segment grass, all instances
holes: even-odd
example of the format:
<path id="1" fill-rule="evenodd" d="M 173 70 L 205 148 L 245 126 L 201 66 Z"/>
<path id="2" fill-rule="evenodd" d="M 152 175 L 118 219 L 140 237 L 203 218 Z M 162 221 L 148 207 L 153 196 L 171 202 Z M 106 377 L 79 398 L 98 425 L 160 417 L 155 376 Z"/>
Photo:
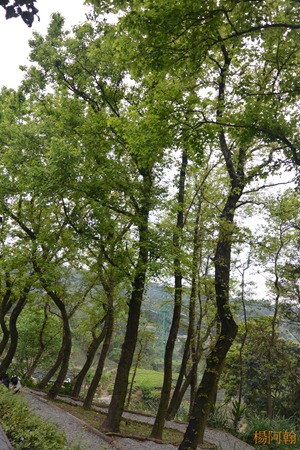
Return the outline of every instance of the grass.
<path id="1" fill-rule="evenodd" d="M 86 411 L 80 406 L 71 405 L 59 400 L 54 400 L 55 404 L 64 410 L 87 423 L 87 424 L 92 426 L 101 432 L 105 432 L 101 428 L 101 424 L 106 417 L 104 413 L 94 410 Z M 120 435 L 141 438 L 149 438 L 152 430 L 152 425 L 150 424 L 128 419 L 122 419 L 120 429 Z M 163 435 L 163 443 L 172 444 L 178 446 L 181 442 L 183 438 L 183 432 L 176 429 L 169 429 L 165 428 Z M 206 442 L 200 447 L 204 450 L 214 450 L 217 448 L 213 445 Z"/>
<path id="2" fill-rule="evenodd" d="M 157 371 L 145 369 L 138 369 L 136 374 L 135 381 L 135 387 L 139 387 L 142 388 L 146 387 L 149 389 L 161 388 L 163 384 L 163 379 L 164 375 L 163 371 Z M 173 374 L 173 380 L 177 379 L 178 374 Z M 131 370 L 130 380 L 131 379 L 133 370 L 132 372 Z"/>
<path id="3" fill-rule="evenodd" d="M 56 400 L 55 403 L 61 408 L 87 423 L 102 432 L 104 432 L 101 428 L 101 424 L 105 418 L 105 414 L 98 411 L 93 410 L 87 411 L 80 406 L 71 405 L 60 400 Z M 137 437 L 150 437 L 152 426 L 146 423 L 135 421 L 128 419 L 122 419 L 120 429 L 120 433 L 124 435 L 129 435 Z M 178 445 L 181 441 L 183 437 L 183 433 L 178 430 L 165 429 L 163 437 L 164 441 Z"/>

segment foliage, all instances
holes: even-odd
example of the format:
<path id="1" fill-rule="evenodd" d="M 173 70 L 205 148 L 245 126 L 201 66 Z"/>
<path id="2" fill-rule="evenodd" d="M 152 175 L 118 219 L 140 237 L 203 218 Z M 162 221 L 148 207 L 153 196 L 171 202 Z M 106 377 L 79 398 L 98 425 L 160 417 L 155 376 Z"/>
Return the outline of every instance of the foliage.
<path id="1" fill-rule="evenodd" d="M 225 430 L 229 430 L 230 428 L 230 424 L 227 416 L 226 407 L 225 410 L 223 406 L 215 405 L 212 410 L 209 416 L 208 421 L 208 425 L 215 428 Z"/>
<path id="2" fill-rule="evenodd" d="M 27 308 L 22 314 L 18 322 L 19 343 L 15 357 L 15 361 L 13 371 L 23 375 L 27 373 L 31 366 L 39 350 L 40 343 L 39 340 L 39 336 L 44 320 L 44 315 L 40 306 L 36 305 Z M 45 347 L 41 357 L 38 362 L 38 369 L 43 372 L 50 366 L 59 349 L 61 338 L 61 326 L 58 317 L 51 314 L 48 318 L 43 330 L 42 340 Z"/>
<path id="3" fill-rule="evenodd" d="M 297 412 L 299 407 L 299 386 L 295 381 L 300 370 L 300 363 L 298 345 L 290 340 L 281 338 L 279 334 L 279 328 L 277 327 L 275 338 L 271 346 L 271 317 L 261 317 L 249 321 L 247 325 L 248 331 L 246 343 L 244 348 L 242 361 L 244 377 L 244 383 L 242 393 L 243 399 L 248 408 L 254 411 L 267 411 L 267 389 L 268 381 L 270 378 L 272 396 L 273 402 L 274 414 L 280 414 L 287 417 Z M 238 352 L 240 339 L 243 334 L 243 326 L 240 324 L 240 335 L 230 351 L 226 362 L 226 366 L 222 380 L 222 385 L 225 389 L 225 394 L 228 401 L 235 398 L 238 394 L 240 379 L 239 357 Z M 272 356 L 270 365 L 270 352 Z"/>
<path id="4" fill-rule="evenodd" d="M 57 431 L 54 425 L 47 424 L 36 416 L 26 405 L 21 395 L 14 395 L 2 385 L 0 387 L 0 410 L 1 424 L 11 443 L 16 450 L 67 450 L 71 448 L 65 437 Z"/>
<path id="5" fill-rule="evenodd" d="M 27 26 L 31 27 L 35 17 L 37 15 L 38 11 L 34 4 L 35 4 L 36 0 L 1 0 L 0 5 L 5 9 L 6 13 L 6 19 L 14 18 L 20 16 Z"/>
<path id="6" fill-rule="evenodd" d="M 249 443 L 250 445 L 254 445 L 254 438 L 255 432 L 261 431 L 272 432 L 281 432 L 281 441 L 282 441 L 280 445 L 276 442 L 266 445 L 255 445 L 255 448 L 261 450 L 265 450 L 269 449 L 274 450 L 290 450 L 293 445 L 289 443 L 285 444 L 282 440 L 284 432 L 292 432 L 299 436 L 299 421 L 298 423 L 291 418 L 289 419 L 285 419 L 278 416 L 271 419 L 261 416 L 256 413 L 253 413 L 247 417 L 247 426 L 246 430 L 241 434 L 242 439 Z"/>

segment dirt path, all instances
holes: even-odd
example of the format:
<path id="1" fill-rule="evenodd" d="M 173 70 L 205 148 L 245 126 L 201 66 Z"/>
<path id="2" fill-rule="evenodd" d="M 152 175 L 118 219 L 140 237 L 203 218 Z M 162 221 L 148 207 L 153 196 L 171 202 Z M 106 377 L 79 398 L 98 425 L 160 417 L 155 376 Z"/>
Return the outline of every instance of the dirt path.
<path id="1" fill-rule="evenodd" d="M 45 394 L 27 389 L 24 392 L 24 397 L 26 401 L 36 414 L 48 422 L 56 423 L 60 429 L 65 432 L 70 443 L 77 446 L 80 450 L 171 450 L 177 450 L 177 447 L 169 444 L 159 444 L 149 440 L 143 441 L 118 437 L 113 439 L 109 438 L 96 430 L 89 427 L 83 422 L 65 411 L 45 400 Z M 205 432 L 204 440 L 213 444 L 220 450 L 253 450 L 254 448 L 238 439 L 228 433 L 218 430 L 208 428 Z M 135 420 L 146 422 L 152 424 L 155 419 L 152 417 L 126 412 L 122 416 Z M 166 427 L 185 431 L 187 425 L 181 423 L 167 422 Z M 74 404 L 82 404 L 80 402 L 69 399 L 67 401 Z M 106 412 L 105 408 L 96 407 L 96 409 Z M 65 397 L 60 399 L 66 401 Z"/>

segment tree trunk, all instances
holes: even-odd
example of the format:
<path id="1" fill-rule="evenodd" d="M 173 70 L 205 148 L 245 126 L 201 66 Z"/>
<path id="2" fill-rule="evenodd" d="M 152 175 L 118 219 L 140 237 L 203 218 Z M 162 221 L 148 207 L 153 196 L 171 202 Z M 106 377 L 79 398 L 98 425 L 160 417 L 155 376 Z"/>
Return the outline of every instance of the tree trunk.
<path id="1" fill-rule="evenodd" d="M 69 364 L 70 354 L 71 356 L 72 340 L 71 331 L 69 322 L 69 318 L 66 309 L 66 307 L 62 300 L 58 297 L 56 293 L 52 291 L 47 291 L 48 295 L 51 297 L 61 313 L 63 325 L 63 335 L 62 350 L 63 348 L 61 363 L 59 372 L 56 380 L 50 389 L 48 393 L 48 398 L 54 399 L 58 394 L 61 387 L 62 386 L 67 375 Z"/>
<path id="2" fill-rule="evenodd" d="M 140 362 L 141 362 L 143 350 L 143 345 L 141 341 L 140 342 L 140 348 L 136 360 L 132 377 L 130 384 L 127 401 L 126 407 L 128 410 L 130 403 L 133 390 L 134 383 L 137 371 Z"/>
<path id="3" fill-rule="evenodd" d="M 139 238 L 139 253 L 133 282 L 132 283 L 133 288 L 129 304 L 128 318 L 125 335 L 120 358 L 117 370 L 113 393 L 107 416 L 103 423 L 103 427 L 108 431 L 116 432 L 120 432 L 120 424 L 124 408 L 127 393 L 129 376 L 137 341 L 141 307 L 145 286 L 146 273 L 148 264 L 149 242 L 149 233 L 148 228 L 149 214 L 151 206 L 150 197 L 152 190 L 152 184 L 151 173 L 146 170 L 142 171 L 143 177 L 143 192 L 144 196 L 141 207 L 137 207 Z"/>
<path id="4" fill-rule="evenodd" d="M 169 406 L 166 418 L 167 420 L 171 420 L 175 417 L 187 388 L 191 380 L 187 381 L 189 382 L 184 384 L 184 378 L 187 371 L 187 366 L 191 352 L 191 344 L 195 336 L 195 315 L 196 293 L 196 286 L 197 272 L 199 260 L 199 223 L 201 207 L 201 203 L 200 202 L 197 213 L 194 230 L 193 250 L 192 269 L 192 275 L 191 290 L 189 306 L 189 318 L 187 335 L 180 369 L 178 377 L 172 397 Z M 185 390 L 182 391 L 183 383 Z"/>
<path id="5" fill-rule="evenodd" d="M 114 316 L 113 303 L 109 308 L 107 312 L 105 327 L 106 331 L 105 337 L 99 359 L 95 373 L 89 388 L 83 404 L 83 408 L 87 410 L 91 408 L 94 397 L 98 386 L 102 376 L 105 361 L 110 345 L 112 334 L 113 334 Z"/>
<path id="6" fill-rule="evenodd" d="M 72 396 L 77 398 L 79 396 L 82 384 L 84 380 L 86 375 L 92 364 L 96 353 L 101 343 L 105 337 L 106 333 L 106 326 L 104 325 L 103 329 L 99 335 L 99 336 L 94 337 L 93 341 L 91 342 L 87 351 L 87 355 L 86 360 L 82 368 L 76 377 L 76 379 L 72 392 Z"/>
<path id="7" fill-rule="evenodd" d="M 38 364 L 45 349 L 46 345 L 43 341 L 43 336 L 44 332 L 47 322 L 48 318 L 47 311 L 48 306 L 49 305 L 45 304 L 44 309 L 44 320 L 41 329 L 39 333 L 39 348 L 33 362 L 27 371 L 26 376 L 25 374 L 25 379 L 29 379 L 33 374 Z"/>
<path id="8" fill-rule="evenodd" d="M 163 430 L 167 414 L 172 385 L 173 354 L 180 322 L 182 299 L 182 283 L 181 260 L 181 238 L 184 225 L 184 217 L 183 213 L 185 189 L 186 171 L 188 160 L 187 152 L 183 150 L 182 155 L 177 202 L 177 206 L 178 210 L 176 227 L 173 238 L 174 258 L 174 281 L 175 287 L 173 316 L 170 330 L 166 346 L 164 360 L 164 377 L 159 406 L 151 434 L 151 437 L 158 439 L 162 439 Z"/>
<path id="9" fill-rule="evenodd" d="M 243 397 L 243 392 L 245 377 L 244 370 L 243 351 L 246 343 L 248 332 L 247 312 L 246 308 L 245 299 L 245 274 L 246 270 L 250 268 L 250 262 L 248 257 L 247 265 L 242 271 L 241 296 L 243 311 L 245 330 L 245 332 L 242 337 L 241 345 L 240 345 L 238 358 L 239 364 L 239 385 L 238 396 L 233 423 L 233 429 L 237 434 L 239 422 L 241 418 L 241 409 Z"/>
<path id="10" fill-rule="evenodd" d="M 145 282 L 146 264 L 148 256 L 146 256 L 144 247 L 140 247 L 139 268 L 137 271 L 133 285 L 134 285 L 129 306 L 128 318 L 125 336 L 117 371 L 112 398 L 109 408 L 108 414 L 102 426 L 108 431 L 119 432 L 120 430 L 120 424 L 124 407 L 127 392 L 129 375 L 137 340 L 140 314 Z M 142 265 L 142 260 L 145 261 Z"/>
<path id="11" fill-rule="evenodd" d="M 43 378 L 38 385 L 38 388 L 41 389 L 45 389 L 45 388 L 48 384 L 49 383 L 51 378 L 55 375 L 59 368 L 61 364 L 61 363 L 64 353 L 63 342 L 62 344 L 56 360 L 52 367 L 51 367 L 47 373 Z"/>
<path id="12" fill-rule="evenodd" d="M 220 219 L 218 241 L 214 259 L 215 271 L 215 291 L 218 316 L 220 323 L 220 332 L 216 343 L 207 359 L 206 367 L 200 384 L 198 388 L 189 423 L 183 440 L 177 450 L 196 450 L 198 443 L 203 443 L 203 437 L 209 413 L 214 403 L 217 390 L 218 381 L 221 374 L 227 353 L 237 333 L 237 326 L 233 318 L 229 303 L 229 290 L 231 263 L 231 252 L 234 229 L 234 215 L 245 185 L 250 179 L 245 176 L 244 170 L 246 159 L 246 150 L 242 147 L 238 148 L 234 158 L 232 148 L 228 148 L 225 132 L 221 128 L 219 136 L 219 141 L 230 182 L 230 189 Z M 222 120 L 223 115 L 226 77 L 231 61 L 225 45 L 221 44 L 221 49 L 224 59 L 224 65 L 219 67 L 220 73 L 217 112 L 217 119 Z"/>
<path id="13" fill-rule="evenodd" d="M 9 330 L 6 324 L 5 319 L 6 315 L 11 308 L 13 304 L 11 300 L 12 288 L 9 276 L 6 272 L 5 277 L 5 282 L 6 288 L 5 293 L 2 300 L 0 310 L 0 324 L 2 332 L 2 338 L 0 344 L 0 356 L 2 355 L 6 347 L 9 340 Z"/>
<path id="14" fill-rule="evenodd" d="M 10 343 L 7 353 L 1 363 L 0 368 L 0 372 L 5 373 L 7 372 L 10 365 L 14 357 L 17 348 L 18 340 L 17 320 L 23 309 L 26 303 L 28 294 L 30 290 L 30 286 L 24 286 L 23 293 L 14 307 L 10 317 L 9 325 Z"/>

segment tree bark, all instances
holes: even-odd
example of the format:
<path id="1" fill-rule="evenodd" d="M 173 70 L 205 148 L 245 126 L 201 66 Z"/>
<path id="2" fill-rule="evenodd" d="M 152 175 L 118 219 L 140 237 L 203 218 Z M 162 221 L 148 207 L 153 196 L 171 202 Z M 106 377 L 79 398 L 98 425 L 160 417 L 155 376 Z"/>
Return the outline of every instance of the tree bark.
<path id="1" fill-rule="evenodd" d="M 148 226 L 151 203 L 150 198 L 152 190 L 152 183 L 151 172 L 145 169 L 140 171 L 143 178 L 143 197 L 141 207 L 136 205 L 139 235 L 139 251 L 134 278 L 132 284 L 133 287 L 129 304 L 128 317 L 125 335 L 120 358 L 117 370 L 113 393 L 107 416 L 103 423 L 103 427 L 108 431 L 116 432 L 120 432 L 120 424 L 124 408 L 127 393 L 129 376 L 137 341 L 141 307 L 145 286 L 146 273 L 148 264 L 149 250 L 149 235 Z"/>
<path id="2" fill-rule="evenodd" d="M 38 388 L 41 389 L 45 389 L 45 388 L 48 384 L 49 383 L 51 378 L 55 375 L 61 364 L 62 359 L 64 354 L 64 349 L 62 344 L 56 360 L 52 367 L 51 367 L 47 373 L 43 378 L 38 385 Z"/>
<path id="3" fill-rule="evenodd" d="M 98 386 L 102 376 L 105 361 L 110 345 L 113 332 L 114 321 L 114 317 L 113 302 L 107 312 L 105 327 L 106 331 L 105 337 L 100 355 L 95 373 L 88 391 L 83 404 L 83 408 L 87 410 L 91 408 L 94 397 Z"/>
<path id="4" fill-rule="evenodd" d="M 159 406 L 151 434 L 151 437 L 158 439 L 162 439 L 163 431 L 168 409 L 172 385 L 173 354 L 179 327 L 180 321 L 182 301 L 182 282 L 181 259 L 181 238 L 184 225 L 184 214 L 183 214 L 185 190 L 186 170 L 188 162 L 187 152 L 183 149 L 180 171 L 179 185 L 177 199 L 177 206 L 178 210 L 176 227 L 174 233 L 173 239 L 174 259 L 174 283 L 175 287 L 174 302 L 173 316 L 170 330 L 166 345 L 164 360 L 164 377 Z"/>
<path id="5" fill-rule="evenodd" d="M 47 310 L 48 306 L 47 303 L 44 307 L 44 320 L 41 329 L 39 333 L 39 348 L 33 362 L 27 371 L 26 376 L 25 374 L 25 379 L 29 379 L 33 374 L 42 356 L 45 349 L 46 345 L 43 341 L 43 336 L 47 322 L 48 317 L 47 314 Z"/>
<path id="6" fill-rule="evenodd" d="M 130 384 L 126 406 L 127 410 L 129 407 L 133 390 L 134 383 L 138 367 L 142 357 L 143 350 L 143 346 L 141 342 L 140 343 L 140 348 L 136 360 L 132 377 Z"/>
<path id="7" fill-rule="evenodd" d="M 99 335 L 95 337 L 94 338 L 92 342 L 91 342 L 87 351 L 87 355 L 86 360 L 82 368 L 76 377 L 75 383 L 72 392 L 72 396 L 77 398 L 79 396 L 81 389 L 82 384 L 86 375 L 92 364 L 96 353 L 101 343 L 104 339 L 106 334 L 106 326 L 104 325 L 103 329 Z"/>
<path id="8" fill-rule="evenodd" d="M 191 381 L 191 378 L 187 375 L 188 383 L 184 383 L 184 378 L 187 371 L 187 366 L 191 352 L 191 344 L 195 336 L 195 315 L 196 293 L 196 282 L 199 259 L 199 223 L 201 207 L 201 203 L 200 202 L 196 217 L 194 231 L 193 248 L 192 271 L 192 275 L 191 290 L 189 306 L 189 316 L 187 336 L 184 349 L 180 370 L 172 397 L 168 409 L 166 419 L 171 421 L 175 417 L 187 388 Z"/>
<path id="9" fill-rule="evenodd" d="M 6 347 L 9 340 L 9 330 L 6 324 L 5 319 L 6 315 L 11 308 L 13 303 L 12 302 L 11 298 L 12 292 L 12 286 L 10 281 L 9 274 L 5 273 L 5 293 L 2 300 L 0 310 L 0 324 L 2 332 L 2 338 L 0 344 L 0 356 L 2 355 Z"/>
<path id="10" fill-rule="evenodd" d="M 4 358 L 1 363 L 0 368 L 0 372 L 6 373 L 14 357 L 17 348 L 18 340 L 17 320 L 23 309 L 26 303 L 28 294 L 32 286 L 28 285 L 24 287 L 23 292 L 21 296 L 18 301 L 14 307 L 10 317 L 9 326 L 10 344 L 7 352 Z"/>
<path id="11" fill-rule="evenodd" d="M 63 384 L 66 377 L 69 365 L 69 361 L 71 353 L 72 343 L 71 329 L 70 328 L 69 319 L 65 304 L 57 295 L 54 291 L 47 291 L 48 294 L 52 299 L 60 311 L 62 319 L 63 326 L 62 357 L 60 366 L 60 370 L 58 374 L 57 378 L 52 386 L 49 391 L 47 397 L 53 399 L 58 395 L 59 391 Z"/>

